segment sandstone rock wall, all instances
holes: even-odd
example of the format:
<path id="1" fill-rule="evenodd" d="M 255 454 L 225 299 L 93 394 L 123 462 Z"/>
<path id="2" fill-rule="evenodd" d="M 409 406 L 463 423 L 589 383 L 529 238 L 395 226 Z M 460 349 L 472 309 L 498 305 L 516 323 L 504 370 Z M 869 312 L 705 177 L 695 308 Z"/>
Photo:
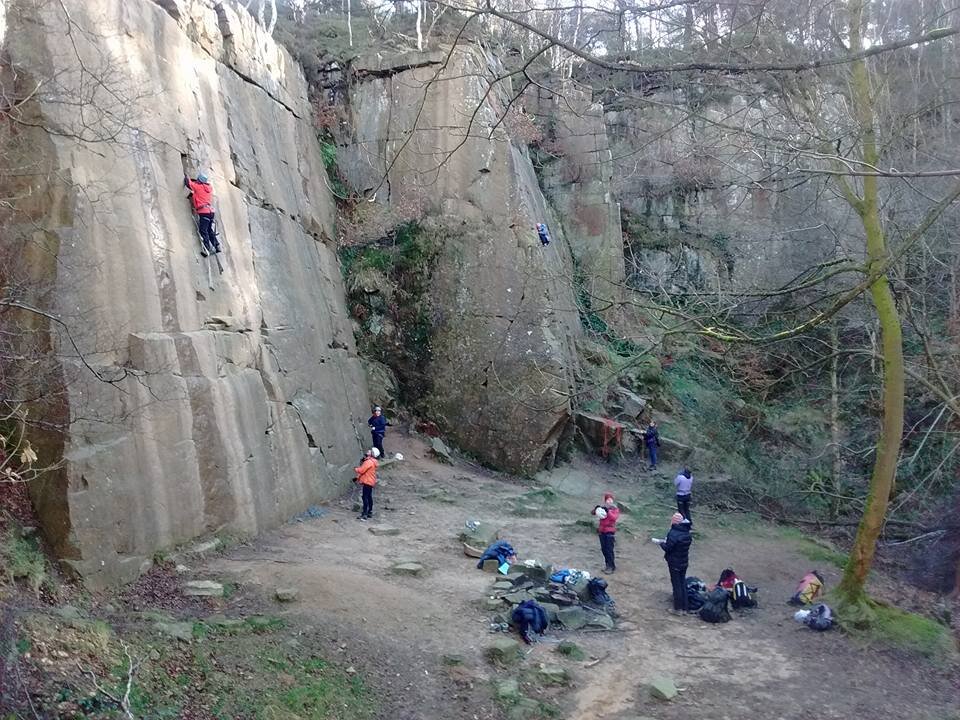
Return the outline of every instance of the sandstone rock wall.
<path id="1" fill-rule="evenodd" d="M 633 243 L 627 258 L 632 283 L 649 289 L 670 288 L 718 290 L 775 287 L 790 280 L 798 272 L 832 255 L 838 239 L 828 226 L 843 232 L 853 219 L 841 200 L 825 188 L 825 179 L 792 180 L 770 189 L 769 172 L 783 161 L 773 149 L 764 157 L 765 147 L 754 138 L 737 135 L 737 128 L 760 128 L 759 132 L 790 134 L 797 131 L 783 119 L 771 120 L 771 108 L 748 106 L 744 98 L 737 96 L 685 108 L 681 93 L 665 90 L 653 94 L 643 108 L 611 110 L 605 116 L 613 156 L 615 193 L 623 205 L 623 226 Z"/>
<path id="2" fill-rule="evenodd" d="M 541 185 L 559 217 L 581 269 L 580 279 L 593 307 L 608 319 L 614 319 L 623 307 L 625 272 L 619 201 L 613 192 L 614 164 L 601 104 L 592 102 L 588 93 L 571 85 L 561 87 L 557 94 L 538 88 L 531 96 L 531 108 L 548 131 L 541 144 Z"/>
<path id="3" fill-rule="evenodd" d="M 580 329 L 573 290 L 571 253 L 560 224 L 548 208 L 525 147 L 510 140 L 510 122 L 501 123 L 510 89 L 502 84 L 489 88 L 497 63 L 476 48 L 459 48 L 455 51 L 367 57 L 353 63 L 348 91 L 349 131 L 338 150 L 339 166 L 352 187 L 376 194 L 376 201 L 392 213 L 392 223 L 411 217 L 421 217 L 441 246 L 430 289 L 434 312 L 428 373 L 433 385 L 427 403 L 435 419 L 460 447 L 501 468 L 531 473 L 552 461 L 559 440 L 570 419 L 570 398 L 577 361 L 573 342 Z M 554 244 L 542 249 L 534 226 L 544 220 L 555 229 Z"/>
<path id="4" fill-rule="evenodd" d="M 62 456 L 62 466 L 32 488 L 45 533 L 58 555 L 96 586 L 135 578 L 156 551 L 217 530 L 248 534 L 286 520 L 309 503 L 342 491 L 366 435 L 367 391 L 344 304 L 341 276 L 332 242 L 334 209 L 310 116 L 306 85 L 298 68 L 237 3 L 206 0 L 63 0 L 63 4 L 19 0 L 8 16 L 7 46 L 19 88 L 40 87 L 26 109 L 32 122 L 7 155 L 22 160 L 20 177 L 4 174 L 4 197 L 20 197 L 8 236 L 16 236 L 33 275 L 34 301 L 62 320 L 83 356 L 73 351 L 64 332 L 55 332 L 61 394 L 45 410 L 65 423 L 66 433 L 51 434 L 42 447 L 47 457 Z M 223 275 L 199 255 L 197 237 L 181 184 L 182 168 L 205 169 L 214 184 L 225 245 Z"/>

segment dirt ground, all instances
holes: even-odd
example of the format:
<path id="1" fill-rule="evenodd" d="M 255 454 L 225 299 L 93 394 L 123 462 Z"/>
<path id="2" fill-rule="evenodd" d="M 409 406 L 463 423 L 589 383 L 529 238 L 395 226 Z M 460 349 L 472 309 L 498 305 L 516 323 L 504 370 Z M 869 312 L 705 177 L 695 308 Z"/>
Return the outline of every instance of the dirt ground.
<path id="1" fill-rule="evenodd" d="M 672 510 L 668 479 L 581 461 L 573 472 L 559 472 L 546 479 L 565 492 L 536 509 L 524 504 L 531 488 L 458 460 L 452 467 L 434 462 L 418 439 L 394 438 L 406 459 L 382 469 L 373 522 L 358 522 L 351 497 L 329 505 L 325 516 L 292 523 L 195 568 L 195 576 L 233 578 L 249 593 L 271 596 L 277 587 L 297 588 L 299 601 L 279 607 L 302 632 L 320 636 L 375 689 L 379 717 L 395 720 L 496 719 L 510 711 L 493 701 L 490 680 L 560 661 L 572 671 L 572 687 L 560 690 L 523 685 L 526 694 L 544 702 L 542 713 L 583 720 L 709 717 L 839 718 L 868 717 L 928 720 L 959 718 L 960 682 L 956 668 L 917 659 L 895 651 L 866 647 L 839 632 L 817 634 L 792 621 L 793 610 L 784 603 L 801 575 L 815 565 L 773 529 L 728 518 L 694 516 L 696 530 L 689 572 L 711 582 L 729 565 L 751 584 L 760 586 L 760 607 L 723 625 L 708 625 L 694 617 L 669 615 L 669 582 L 661 551 L 649 542 L 650 534 L 664 536 Z M 551 629 L 523 660 L 520 670 L 496 669 L 484 659 L 483 649 L 497 636 L 489 632 L 490 615 L 479 607 L 495 579 L 464 555 L 456 537 L 469 518 L 494 522 L 523 557 L 598 573 L 602 560 L 593 530 L 575 522 L 584 519 L 605 489 L 630 503 L 617 538 L 618 570 L 608 581 L 622 617 L 616 632 L 567 632 Z M 652 700 L 645 685 L 656 676 L 670 676 L 683 691 L 670 704 Z M 561 638 L 574 639 L 590 656 L 583 662 L 562 660 L 554 648 Z M 423 563 L 429 572 L 420 578 L 391 574 L 392 565 L 409 559 Z M 380 525 L 399 527 L 399 536 L 377 536 L 369 528 Z M 829 585 L 839 579 L 836 569 L 822 566 Z M 450 654 L 460 655 L 463 661 L 451 666 Z"/>

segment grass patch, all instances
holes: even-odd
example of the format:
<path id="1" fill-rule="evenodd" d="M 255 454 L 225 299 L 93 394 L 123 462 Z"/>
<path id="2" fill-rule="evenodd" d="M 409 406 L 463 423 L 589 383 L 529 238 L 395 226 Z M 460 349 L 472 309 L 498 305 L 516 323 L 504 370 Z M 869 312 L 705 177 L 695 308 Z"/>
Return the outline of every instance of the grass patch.
<path id="1" fill-rule="evenodd" d="M 40 589 L 51 582 L 47 570 L 47 561 L 35 538 L 21 538 L 19 528 L 12 525 L 0 538 L 0 580 L 9 583 L 13 583 L 19 581 L 25 583 L 35 594 L 39 595 Z"/>
<path id="2" fill-rule="evenodd" d="M 958 659 L 957 646 L 949 628 L 927 617 L 874 601 L 868 601 L 864 607 L 858 606 L 852 621 L 849 610 L 839 610 L 841 625 L 853 636 L 868 642 L 875 642 L 915 653 L 939 664 L 947 664 Z"/>
<path id="3" fill-rule="evenodd" d="M 377 714 L 377 704 L 361 678 L 318 655 L 309 638 L 300 635 L 279 618 L 265 616 L 230 618 L 216 615 L 194 624 L 192 644 L 172 643 L 157 636 L 151 622 L 125 624 L 116 630 L 96 620 L 59 621 L 43 614 L 26 615 L 14 643 L 22 660 L 45 679 L 32 700 L 40 717 L 80 716 L 115 717 L 116 709 L 104 695 L 91 694 L 91 682 L 74 671 L 74 660 L 96 674 L 99 683 L 117 696 L 124 693 L 128 664 L 124 646 L 139 664 L 131 695 L 134 716 L 144 720 L 188 717 L 202 710 L 203 717 L 231 720 L 277 720 L 293 718 L 328 718 L 332 720 L 367 720 Z"/>
<path id="4" fill-rule="evenodd" d="M 801 555 L 818 565 L 829 565 L 843 570 L 849 557 L 829 543 L 809 537 L 800 530 L 793 527 L 777 527 L 777 533 L 782 539 L 793 543 Z"/>

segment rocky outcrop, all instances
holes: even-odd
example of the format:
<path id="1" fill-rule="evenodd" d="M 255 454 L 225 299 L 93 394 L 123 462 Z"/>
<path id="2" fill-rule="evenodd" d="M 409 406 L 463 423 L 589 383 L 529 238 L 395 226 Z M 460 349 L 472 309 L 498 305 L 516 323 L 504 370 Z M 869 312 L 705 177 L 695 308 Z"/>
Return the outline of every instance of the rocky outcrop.
<path id="1" fill-rule="evenodd" d="M 56 335 L 58 394 L 44 411 L 64 426 L 40 445 L 45 457 L 63 462 L 31 488 L 45 533 L 57 555 L 95 586 L 133 579 L 157 550 L 211 532 L 251 533 L 283 521 L 309 503 L 341 491 L 358 452 L 368 404 L 365 376 L 355 351 L 336 254 L 330 245 L 334 210 L 310 117 L 306 85 L 298 68 L 238 4 L 208 0 L 65 0 L 61 3 L 26 4 L 8 16 L 7 50 L 20 88 L 40 87 L 25 108 L 30 121 L 7 156 L 29 169 L 2 196 L 21 198 L 5 233 L 22 244 L 36 302 L 71 333 Z M 182 169 L 206 169 L 214 184 L 225 245 L 223 274 L 199 255 L 197 238 L 181 185 Z"/>
<path id="2" fill-rule="evenodd" d="M 641 107 L 623 107 L 615 96 L 605 117 L 613 158 L 613 190 L 623 204 L 623 228 L 628 239 L 632 285 L 651 290 L 740 290 L 762 286 L 775 287 L 790 280 L 797 271 L 832 255 L 837 241 L 828 226 L 842 223 L 847 209 L 838 200 L 823 192 L 823 183 L 787 180 L 775 185 L 769 177 L 785 161 L 773 147 L 769 148 L 748 135 L 746 128 L 763 128 L 759 132 L 788 135 L 798 132 L 774 107 L 752 104 L 744 97 L 717 92 L 708 102 L 697 98 L 694 90 L 686 101 L 681 89 L 665 88 L 652 92 Z"/>
<path id="3" fill-rule="evenodd" d="M 509 84 L 489 85 L 497 64 L 476 48 L 459 48 L 455 51 L 362 58 L 351 67 L 353 81 L 348 93 L 349 135 L 341 139 L 337 157 L 340 169 L 353 187 L 371 194 L 392 214 L 393 223 L 417 217 L 439 247 L 430 281 L 430 340 L 426 369 L 432 385 L 422 403 L 457 445 L 499 468 L 529 473 L 552 461 L 562 433 L 570 420 L 570 397 L 576 365 L 575 339 L 580 330 L 572 283 L 572 258 L 562 230 L 555 232 L 554 243 L 542 249 L 534 226 L 543 220 L 560 229 L 543 198 L 526 147 L 511 140 L 509 129 L 517 116 L 507 111 Z"/>
<path id="4" fill-rule="evenodd" d="M 562 87 L 555 94 L 541 88 L 529 92 L 531 109 L 548 129 L 540 144 L 538 153 L 540 182 L 563 227 L 578 265 L 578 282 L 594 308 L 605 318 L 613 320 L 620 314 L 624 292 L 625 273 L 619 203 L 613 193 L 614 163 L 607 135 L 602 104 L 592 102 L 588 92 L 571 85 Z"/>

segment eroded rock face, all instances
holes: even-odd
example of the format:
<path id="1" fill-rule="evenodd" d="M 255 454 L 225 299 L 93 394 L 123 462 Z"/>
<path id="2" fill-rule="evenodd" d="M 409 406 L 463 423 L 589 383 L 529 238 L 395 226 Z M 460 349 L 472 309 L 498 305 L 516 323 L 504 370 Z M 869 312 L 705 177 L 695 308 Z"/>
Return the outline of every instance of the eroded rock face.
<path id="1" fill-rule="evenodd" d="M 499 468 L 529 473 L 552 461 L 559 438 L 570 417 L 570 394 L 577 363 L 574 342 L 580 330 L 572 284 L 572 259 L 560 225 L 546 205 L 526 149 L 511 141 L 501 118 L 510 94 L 502 83 L 486 94 L 496 62 L 475 49 L 464 47 L 447 56 L 446 52 L 362 58 L 351 67 L 356 82 L 349 88 L 350 133 L 338 150 L 338 164 L 352 186 L 362 191 L 376 191 L 377 201 L 392 210 L 394 223 L 413 217 L 427 217 L 426 230 L 440 245 L 430 283 L 432 336 L 427 372 L 433 385 L 426 402 L 432 417 L 457 445 Z M 554 232 L 553 244 L 542 248 L 534 226 L 546 221 Z"/>
<path id="2" fill-rule="evenodd" d="M 66 0 L 61 3 L 22 3 L 22 11 L 8 16 L 7 50 L 24 86 L 47 79 L 29 107 L 30 117 L 50 130 L 25 131 L 12 151 L 30 170 L 11 195 L 23 196 L 8 235 L 20 243 L 38 291 L 33 300 L 63 320 L 84 356 L 82 363 L 61 332 L 59 339 L 61 395 L 47 413 L 67 427 L 40 445 L 47 459 L 63 458 L 62 466 L 33 487 L 34 499 L 54 551 L 95 586 L 131 580 L 156 551 L 217 530 L 249 534 L 286 520 L 307 505 L 344 489 L 361 445 L 356 428 L 364 428 L 368 407 L 365 374 L 356 356 L 337 259 L 331 243 L 334 210 L 309 113 L 306 85 L 294 61 L 237 5 L 204 0 Z M 198 253 L 198 240 L 181 183 L 184 168 L 207 171 L 213 181 L 225 246 L 223 275 Z M 80 58 L 64 39 L 71 27 Z"/>

